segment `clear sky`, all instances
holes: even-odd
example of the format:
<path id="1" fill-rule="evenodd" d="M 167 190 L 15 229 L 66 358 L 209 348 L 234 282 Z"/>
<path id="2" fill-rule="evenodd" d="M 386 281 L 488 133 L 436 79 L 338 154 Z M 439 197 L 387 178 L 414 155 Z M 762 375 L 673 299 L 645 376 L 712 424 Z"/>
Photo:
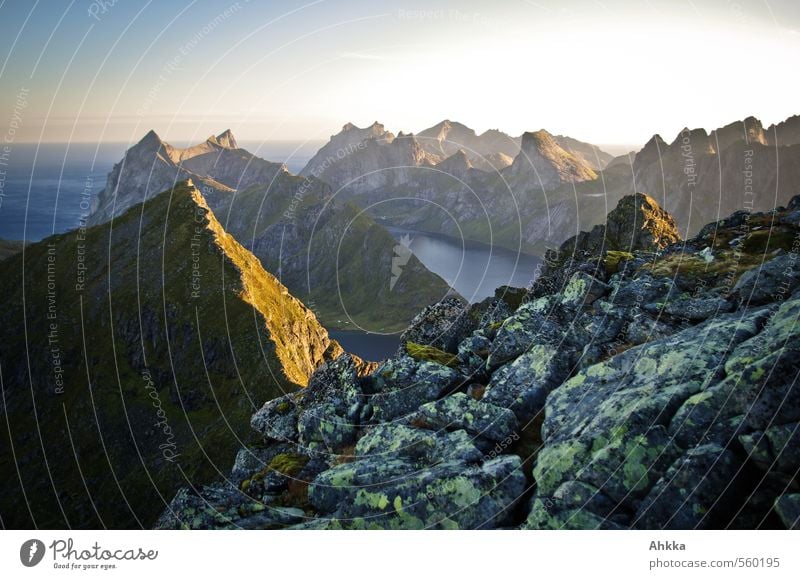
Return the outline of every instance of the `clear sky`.
<path id="1" fill-rule="evenodd" d="M 413 0 L 389 1 L 253 1 L 15 0 L 0 3 L 0 128 L 19 111 L 20 90 L 25 105 L 15 137 L 18 141 L 135 141 L 152 127 L 166 139 L 178 142 L 199 139 L 230 127 L 239 139 L 325 139 L 350 120 L 361 127 L 379 119 L 391 130 L 417 132 L 445 118 L 460 121 L 480 131 L 495 127 L 515 135 L 540 128 L 598 143 L 641 144 L 656 132 L 671 140 L 683 126 L 712 128 L 754 114 L 767 125 L 799 112 L 800 3 L 796 0 L 462 1 Z"/>

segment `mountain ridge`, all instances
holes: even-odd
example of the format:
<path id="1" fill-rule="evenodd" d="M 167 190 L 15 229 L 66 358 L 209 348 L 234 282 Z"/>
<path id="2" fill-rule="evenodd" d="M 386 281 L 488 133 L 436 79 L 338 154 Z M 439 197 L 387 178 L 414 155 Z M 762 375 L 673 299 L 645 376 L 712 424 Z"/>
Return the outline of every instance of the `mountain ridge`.
<path id="1" fill-rule="evenodd" d="M 10 306 L 0 312 L 2 340 L 3 406 L 10 427 L 1 433 L 0 474 L 5 491 L 0 500 L 4 526 L 62 528 L 66 526 L 128 528 L 151 525 L 164 501 L 188 475 L 208 482 L 229 467 L 228 454 L 241 446 L 249 416 L 259 404 L 306 385 L 313 370 L 343 352 L 311 312 L 266 270 L 257 259 L 222 228 L 197 188 L 187 180 L 127 211 L 113 222 L 50 237 L 27 247 L 25 251 L 0 262 L 0 286 Z M 62 446 L 68 438 L 77 450 L 75 455 Z M 25 493 L 37 496 L 26 512 Z M 28 341 L 18 339 L 26 331 Z"/>

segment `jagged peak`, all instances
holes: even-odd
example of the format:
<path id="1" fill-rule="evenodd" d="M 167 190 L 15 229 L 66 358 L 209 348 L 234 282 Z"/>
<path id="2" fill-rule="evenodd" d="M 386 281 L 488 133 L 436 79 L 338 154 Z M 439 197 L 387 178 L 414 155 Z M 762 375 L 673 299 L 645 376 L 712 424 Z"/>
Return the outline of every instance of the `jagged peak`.
<path id="1" fill-rule="evenodd" d="M 522 148 L 535 146 L 537 148 L 545 144 L 552 144 L 557 146 L 553 137 L 549 132 L 544 129 L 541 129 L 537 131 L 523 133 L 521 140 Z"/>
<path id="2" fill-rule="evenodd" d="M 462 133 L 462 139 L 463 138 L 471 138 L 477 136 L 474 130 L 468 126 L 462 123 L 448 119 L 446 119 L 433 126 L 420 132 L 420 136 L 442 140 L 446 140 L 448 135 L 454 131 Z"/>
<path id="3" fill-rule="evenodd" d="M 238 144 L 231 130 L 227 129 L 222 133 L 215 137 L 215 142 L 219 145 L 226 148 L 235 149 L 239 149 Z"/>
<path id="4" fill-rule="evenodd" d="M 150 129 L 134 146 L 129 149 L 132 150 L 136 149 L 157 150 L 164 142 L 155 131 L 156 130 Z"/>
<path id="5" fill-rule="evenodd" d="M 344 124 L 341 130 L 337 135 L 333 135 L 331 138 L 352 132 L 367 134 L 374 137 L 379 137 L 392 134 L 385 131 L 385 126 L 376 120 L 370 125 L 364 128 L 360 128 L 352 122 L 348 122 Z"/>
<path id="6" fill-rule="evenodd" d="M 699 128 L 691 129 L 687 126 L 680 130 L 673 141 L 669 146 L 672 147 L 680 146 L 684 144 L 684 139 L 688 136 L 690 142 L 694 141 L 695 142 L 700 141 L 700 144 L 704 145 L 707 143 L 709 135 L 704 128 Z"/>
<path id="7" fill-rule="evenodd" d="M 455 153 L 445 159 L 436 166 L 444 172 L 462 172 L 471 169 L 472 165 L 466 152 L 462 149 L 458 149 Z"/>

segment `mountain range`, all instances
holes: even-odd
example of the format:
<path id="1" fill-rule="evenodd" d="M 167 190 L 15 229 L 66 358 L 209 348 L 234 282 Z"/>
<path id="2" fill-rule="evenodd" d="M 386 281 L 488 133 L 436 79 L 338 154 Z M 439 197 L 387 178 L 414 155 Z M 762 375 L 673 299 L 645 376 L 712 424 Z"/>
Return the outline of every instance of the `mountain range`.
<path id="1" fill-rule="evenodd" d="M 283 164 L 266 161 L 240 148 L 230 130 L 187 149 L 173 147 L 151 132 L 127 151 L 124 158 L 114 166 L 88 220 L 89 224 L 102 223 L 182 180 L 192 179 L 225 228 L 260 259 L 267 270 L 275 273 L 294 295 L 311 305 L 328 328 L 359 328 L 380 333 L 404 329 L 420 304 L 436 302 L 451 290 L 444 280 L 426 269 L 414 256 L 410 256 L 399 277 L 393 273 L 392 264 L 398 253 L 398 244 L 388 232 L 360 209 L 344 200 L 333 198 L 330 186 L 313 176 L 304 177 L 292 175 Z"/>
<path id="2" fill-rule="evenodd" d="M 486 242 L 541 255 L 581 230 L 600 224 L 611 207 L 633 190 L 646 190 L 670 211 L 683 235 L 693 235 L 706 223 L 739 209 L 765 210 L 785 202 L 800 188 L 800 118 L 794 117 L 765 129 L 757 119 L 750 117 L 707 133 L 704 129 L 683 129 L 669 145 L 657 134 L 636 153 L 615 158 L 591 144 L 539 130 L 514 138 L 494 130 L 479 135 L 464 125 L 446 120 L 415 135 L 401 133 L 396 137 L 378 123 L 362 130 L 349 123 L 327 143 L 300 174 L 317 174 L 339 190 L 338 195 L 354 200 L 379 219 L 394 225 Z M 485 163 L 501 154 L 506 161 Z"/>

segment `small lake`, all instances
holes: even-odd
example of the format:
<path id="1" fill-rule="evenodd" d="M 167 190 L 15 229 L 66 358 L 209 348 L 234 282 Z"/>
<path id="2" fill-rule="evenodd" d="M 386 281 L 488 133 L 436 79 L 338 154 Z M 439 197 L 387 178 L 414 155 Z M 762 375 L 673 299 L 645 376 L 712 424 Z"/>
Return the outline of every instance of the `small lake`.
<path id="1" fill-rule="evenodd" d="M 488 297 L 493 296 L 496 288 L 505 285 L 516 287 L 528 287 L 541 260 L 536 257 L 469 241 L 462 243 L 455 239 L 445 236 L 394 227 L 386 227 L 398 241 L 402 239 L 407 242 L 414 255 L 430 270 L 442 277 L 461 295 L 471 303 L 479 302 Z M 357 331 L 330 331 L 330 335 L 341 343 L 344 349 L 368 360 L 382 360 L 392 355 L 399 346 L 400 334 L 388 335 L 371 334 Z"/>
<path id="2" fill-rule="evenodd" d="M 430 270 L 442 277 L 462 296 L 472 304 L 494 295 L 496 288 L 505 285 L 516 287 L 527 287 L 531 282 L 541 260 L 533 256 L 487 245 L 482 243 L 467 241 L 462 242 L 456 239 L 445 236 L 394 227 L 386 227 L 398 241 L 402 239 L 410 240 L 410 248 L 414 255 Z"/>
<path id="3" fill-rule="evenodd" d="M 346 351 L 355 354 L 368 361 L 379 361 L 387 358 L 394 354 L 399 346 L 400 342 L 400 334 L 373 334 L 359 331 L 339 330 L 329 330 L 330 337 L 338 341 Z"/>

